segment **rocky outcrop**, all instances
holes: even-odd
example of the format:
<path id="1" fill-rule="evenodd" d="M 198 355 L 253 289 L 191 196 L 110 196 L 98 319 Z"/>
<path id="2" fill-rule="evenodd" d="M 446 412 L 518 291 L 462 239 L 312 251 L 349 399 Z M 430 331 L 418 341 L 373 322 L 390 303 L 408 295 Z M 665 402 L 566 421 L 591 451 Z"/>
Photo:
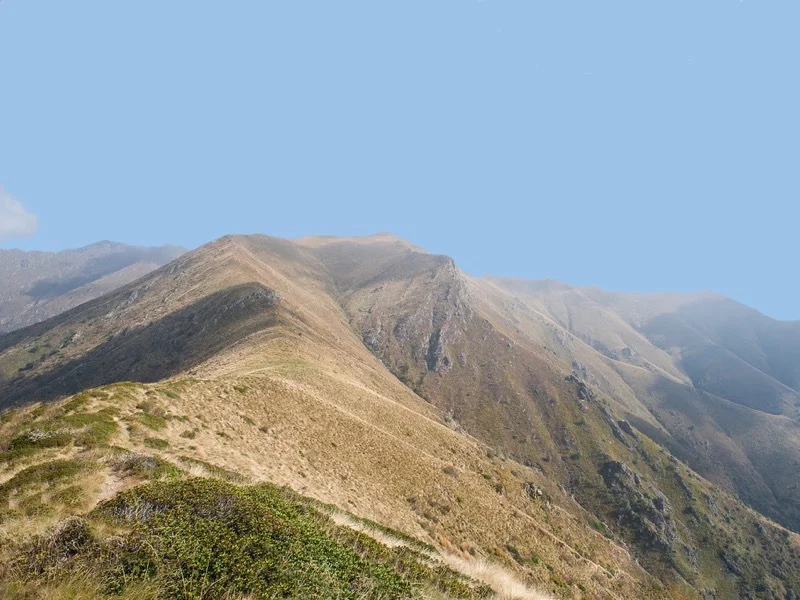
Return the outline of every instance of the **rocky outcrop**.
<path id="1" fill-rule="evenodd" d="M 580 379 L 573 374 L 566 377 L 565 380 L 576 384 L 578 400 L 587 402 L 595 402 L 596 398 L 595 393 Z"/>
<path id="2" fill-rule="evenodd" d="M 392 280 L 392 270 L 385 275 L 389 282 L 374 288 L 368 293 L 361 292 L 350 299 L 351 304 L 358 306 L 354 319 L 356 327 L 361 330 L 362 338 L 368 348 L 392 368 L 395 356 L 411 357 L 422 374 L 448 372 L 457 361 L 464 366 L 468 360 L 468 354 L 458 345 L 473 313 L 469 303 L 468 293 L 461 274 L 451 259 L 444 257 L 426 257 L 409 284 L 398 289 Z M 405 274 L 415 266 L 400 263 L 391 265 L 394 270 L 402 269 Z M 420 261 L 419 257 L 411 257 L 408 261 Z"/>
<path id="3" fill-rule="evenodd" d="M 673 510 L 670 502 L 666 496 L 654 487 L 644 483 L 641 477 L 624 463 L 616 461 L 608 461 L 602 466 L 600 473 L 606 486 L 610 491 L 614 499 L 615 509 L 614 515 L 619 524 L 631 530 L 635 536 L 642 544 L 661 551 L 673 551 L 679 538 L 673 517 Z"/>

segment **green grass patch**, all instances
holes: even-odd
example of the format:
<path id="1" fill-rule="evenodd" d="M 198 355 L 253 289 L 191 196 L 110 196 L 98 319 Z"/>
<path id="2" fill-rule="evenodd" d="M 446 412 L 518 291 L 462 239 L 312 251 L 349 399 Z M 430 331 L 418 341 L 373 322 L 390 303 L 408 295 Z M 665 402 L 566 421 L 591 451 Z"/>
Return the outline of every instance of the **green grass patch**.
<path id="1" fill-rule="evenodd" d="M 9 462 L 31 455 L 40 450 L 74 445 L 88 447 L 106 445 L 119 428 L 114 419 L 115 409 L 110 408 L 93 413 L 67 414 L 62 410 L 58 416 L 34 422 L 35 426 L 11 439 L 8 447 L 0 456 L 0 461 Z"/>
<path id="2" fill-rule="evenodd" d="M 164 417 L 145 412 L 140 413 L 136 413 L 133 418 L 140 424 L 149 429 L 156 431 L 164 429 L 167 425 L 167 421 Z"/>
<path id="3" fill-rule="evenodd" d="M 9 480 L 0 486 L 0 502 L 7 502 L 12 495 L 33 489 L 40 486 L 48 486 L 73 477 L 85 470 L 86 464 L 77 460 L 56 460 L 32 466 L 22 470 Z"/>
<path id="4" fill-rule="evenodd" d="M 170 445 L 165 439 L 150 437 L 144 438 L 144 445 L 150 448 L 161 450 L 168 449 Z"/>
<path id="5" fill-rule="evenodd" d="M 118 426 L 113 416 L 118 412 L 112 408 L 107 408 L 94 413 L 89 413 L 70 415 L 65 416 L 59 420 L 67 426 L 79 429 L 75 436 L 75 444 L 81 446 L 96 446 L 108 444 L 113 436 L 118 430 Z"/>
<path id="6" fill-rule="evenodd" d="M 171 400 L 176 400 L 180 398 L 180 395 L 175 391 L 171 389 L 167 388 L 160 388 L 159 391 L 168 398 L 173 399 Z"/>
<path id="7" fill-rule="evenodd" d="M 69 508 L 81 507 L 87 501 L 82 487 L 75 485 L 64 488 L 50 496 L 50 502 L 57 503 Z"/>

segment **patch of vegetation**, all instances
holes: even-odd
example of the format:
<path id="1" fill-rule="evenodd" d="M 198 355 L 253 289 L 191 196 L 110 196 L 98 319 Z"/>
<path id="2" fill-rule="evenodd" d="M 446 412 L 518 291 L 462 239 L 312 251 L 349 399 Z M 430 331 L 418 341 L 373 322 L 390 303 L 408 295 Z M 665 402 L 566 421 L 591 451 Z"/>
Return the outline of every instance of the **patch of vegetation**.
<path id="1" fill-rule="evenodd" d="M 161 391 L 164 395 L 171 399 L 176 400 L 180 398 L 179 394 L 172 390 L 167 388 L 165 388 L 161 389 Z"/>
<path id="2" fill-rule="evenodd" d="M 452 477 L 457 478 L 459 474 L 458 470 L 455 466 L 451 465 L 446 466 L 442 468 L 443 473 L 444 473 Z"/>
<path id="3" fill-rule="evenodd" d="M 9 480 L 0 486 L 0 502 L 7 502 L 11 496 L 24 491 L 28 491 L 40 486 L 47 486 L 72 477 L 81 472 L 86 466 L 83 462 L 76 460 L 56 460 L 32 466 L 22 470 Z"/>
<path id="4" fill-rule="evenodd" d="M 74 485 L 66 488 L 50 496 L 50 501 L 72 508 L 82 506 L 86 499 L 82 487 Z"/>
<path id="5" fill-rule="evenodd" d="M 0 426 L 4 425 L 11 421 L 18 415 L 19 411 L 15 409 L 7 409 L 0 414 Z"/>
<path id="6" fill-rule="evenodd" d="M 70 415 L 65 416 L 60 419 L 66 426 L 78 429 L 75 439 L 75 444 L 81 446 L 95 446 L 107 444 L 118 429 L 114 416 L 117 411 L 112 408 L 107 408 L 94 413 L 90 413 Z"/>
<path id="7" fill-rule="evenodd" d="M 90 402 L 91 397 L 89 393 L 85 392 L 75 396 L 64 404 L 63 403 L 62 410 L 65 414 L 71 412 L 75 411 L 81 408 Z"/>
<path id="8" fill-rule="evenodd" d="M 239 483 L 243 483 L 246 479 L 239 474 L 225 469 L 202 460 L 193 458 L 186 456 L 179 456 L 178 459 L 182 464 L 189 466 L 194 466 L 199 467 L 206 471 L 211 477 L 230 482 Z"/>
<path id="9" fill-rule="evenodd" d="M 108 400 L 110 396 L 109 392 L 98 389 L 93 390 L 88 390 L 76 395 L 61 406 L 61 412 L 65 414 L 76 411 L 86 405 L 92 400 Z"/>
<path id="10" fill-rule="evenodd" d="M 613 535 L 609 529 L 605 524 L 594 518 L 589 518 L 589 525 L 595 530 L 607 537 L 613 540 Z"/>
<path id="11" fill-rule="evenodd" d="M 35 426 L 11 439 L 8 449 L 0 455 L 0 460 L 9 462 L 47 448 L 65 447 L 72 444 L 85 447 L 92 447 L 107 444 L 118 428 L 114 419 L 115 409 L 109 408 L 93 413 L 63 414 L 68 411 L 62 409 L 57 415 L 45 420 L 33 422 Z M 72 399 L 70 410 L 83 404 Z"/>
<path id="12" fill-rule="evenodd" d="M 18 504 L 17 512 L 26 517 L 39 517 L 51 515 L 54 511 L 54 507 L 49 503 L 43 502 L 43 498 L 41 493 L 37 493 L 29 496 L 19 501 Z"/>
<path id="13" fill-rule="evenodd" d="M 356 531 L 335 525 L 324 515 L 297 501 L 282 489 L 269 485 L 241 488 L 220 481 L 196 479 L 182 482 L 152 484 L 132 489 L 99 506 L 86 518 L 70 517 L 50 532 L 15 548 L 7 579 L 18 590 L 29 590 L 48 580 L 54 587 L 74 585 L 74 573 L 82 573 L 84 589 L 92 590 L 86 597 L 130 595 L 133 590 L 150 589 L 150 597 L 175 598 L 247 597 L 260 598 L 357 599 L 420 598 L 422 589 L 435 589 L 451 598 L 487 598 L 492 591 L 467 580 L 442 565 L 429 565 L 416 551 L 403 547 L 391 549 Z M 120 535 L 103 538 L 97 533 L 110 526 L 122 531 Z"/>
<path id="14" fill-rule="evenodd" d="M 145 427 L 152 430 L 157 431 L 164 429 L 167 425 L 167 421 L 164 417 L 145 412 L 144 412 L 134 414 L 134 419 L 139 423 Z"/>
<path id="15" fill-rule="evenodd" d="M 28 451 L 48 448 L 68 446 L 73 440 L 72 430 L 64 428 L 56 429 L 51 427 L 46 428 L 35 428 L 13 438 L 10 443 L 9 452 L 19 455 L 28 454 Z"/>
<path id="16" fill-rule="evenodd" d="M 162 450 L 168 449 L 170 445 L 165 439 L 150 437 L 146 437 L 143 442 L 145 446 L 155 449 Z"/>
<path id="17" fill-rule="evenodd" d="M 111 461 L 112 469 L 123 476 L 133 476 L 152 480 L 169 479 L 175 479 L 183 476 L 183 471 L 171 464 L 150 454 L 123 451 L 112 457 Z"/>

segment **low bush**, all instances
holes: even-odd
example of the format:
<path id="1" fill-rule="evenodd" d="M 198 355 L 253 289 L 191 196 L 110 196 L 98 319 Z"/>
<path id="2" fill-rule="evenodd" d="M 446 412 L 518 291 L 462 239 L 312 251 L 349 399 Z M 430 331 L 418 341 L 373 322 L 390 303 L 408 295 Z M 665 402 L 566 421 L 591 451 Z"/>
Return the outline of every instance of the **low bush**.
<path id="1" fill-rule="evenodd" d="M 18 547 L 12 561 L 15 590 L 29 589 L 48 581 L 49 590 L 74 586 L 74 573 L 83 574 L 82 589 L 92 590 L 93 596 L 129 596 L 135 590 L 148 590 L 148 597 L 173 598 L 217 598 L 224 597 L 342 599 L 420 598 L 423 589 L 435 589 L 451 598 L 486 598 L 490 592 L 485 586 L 479 587 L 441 564 L 429 565 L 430 559 L 409 547 L 388 548 L 362 533 L 337 525 L 294 493 L 271 485 L 240 487 L 207 478 L 176 482 L 148 484 L 123 493 L 97 507 L 87 518 L 69 518 L 46 534 Z M 119 533 L 103 539 L 96 532 L 110 529 Z"/>

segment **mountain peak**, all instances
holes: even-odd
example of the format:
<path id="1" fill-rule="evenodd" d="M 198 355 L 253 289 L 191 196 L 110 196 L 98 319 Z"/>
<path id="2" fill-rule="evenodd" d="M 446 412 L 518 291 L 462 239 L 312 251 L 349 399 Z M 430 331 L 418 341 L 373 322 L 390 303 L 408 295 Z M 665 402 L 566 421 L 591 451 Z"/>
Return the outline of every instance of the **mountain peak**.
<path id="1" fill-rule="evenodd" d="M 400 237 L 387 232 L 380 232 L 374 234 L 363 236 L 342 237 L 334 236 L 307 236 L 294 240 L 297 244 L 311 248 L 318 248 L 334 244 L 354 244 L 359 245 L 382 244 L 391 244 L 398 245 L 413 251 L 423 253 L 427 253 L 427 251 Z"/>

